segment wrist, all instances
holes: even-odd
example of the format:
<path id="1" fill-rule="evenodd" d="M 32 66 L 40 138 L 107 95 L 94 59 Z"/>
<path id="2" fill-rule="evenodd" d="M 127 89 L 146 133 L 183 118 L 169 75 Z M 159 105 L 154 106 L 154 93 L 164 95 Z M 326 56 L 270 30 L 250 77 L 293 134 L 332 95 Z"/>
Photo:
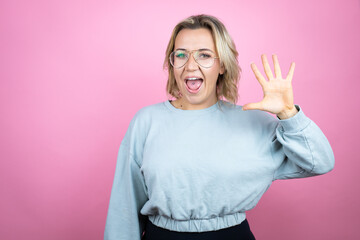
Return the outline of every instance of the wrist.
<path id="1" fill-rule="evenodd" d="M 280 120 L 284 120 L 292 117 L 296 115 L 298 112 L 298 111 L 294 104 L 293 107 L 291 109 L 287 109 L 277 114 L 277 116 Z"/>

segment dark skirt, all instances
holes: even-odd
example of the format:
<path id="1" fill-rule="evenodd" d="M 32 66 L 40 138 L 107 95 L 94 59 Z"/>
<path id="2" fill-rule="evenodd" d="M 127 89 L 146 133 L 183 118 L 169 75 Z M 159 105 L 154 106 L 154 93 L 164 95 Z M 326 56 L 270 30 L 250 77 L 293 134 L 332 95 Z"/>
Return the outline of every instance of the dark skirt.
<path id="1" fill-rule="evenodd" d="M 165 229 L 159 227 L 155 225 L 148 220 L 146 224 L 145 233 L 142 239 L 147 240 L 256 240 L 250 229 L 247 219 L 245 219 L 241 224 L 231 227 L 215 231 L 201 232 L 180 232 L 172 231 Z"/>

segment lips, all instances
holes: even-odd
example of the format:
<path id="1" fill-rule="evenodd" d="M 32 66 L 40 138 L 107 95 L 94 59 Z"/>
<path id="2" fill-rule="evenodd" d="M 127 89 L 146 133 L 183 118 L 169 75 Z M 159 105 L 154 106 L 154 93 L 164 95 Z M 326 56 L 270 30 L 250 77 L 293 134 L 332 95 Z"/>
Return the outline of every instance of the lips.
<path id="1" fill-rule="evenodd" d="M 194 76 L 190 76 L 192 77 L 186 77 L 185 79 L 186 87 L 188 91 L 189 92 L 195 94 L 199 92 L 203 82 L 203 79 L 200 77 Z"/>

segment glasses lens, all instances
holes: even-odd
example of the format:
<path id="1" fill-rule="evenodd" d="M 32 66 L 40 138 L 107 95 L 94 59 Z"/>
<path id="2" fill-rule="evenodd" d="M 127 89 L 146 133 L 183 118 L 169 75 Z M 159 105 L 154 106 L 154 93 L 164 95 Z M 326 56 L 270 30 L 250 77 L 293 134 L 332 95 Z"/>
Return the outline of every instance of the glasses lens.
<path id="1" fill-rule="evenodd" d="M 173 52 L 172 52 L 170 56 L 170 61 L 174 68 L 179 68 L 185 65 L 188 59 L 188 53 L 184 51 L 180 50 L 178 50 Z"/>
<path id="2" fill-rule="evenodd" d="M 207 50 L 200 50 L 202 51 L 198 51 L 195 57 L 197 63 L 203 67 L 208 68 L 210 68 L 214 63 L 215 54 L 211 51 Z"/>
<path id="3" fill-rule="evenodd" d="M 197 63 L 201 66 L 205 68 L 209 68 L 213 66 L 215 58 L 216 58 L 215 54 L 212 51 L 208 50 L 200 50 L 195 52 L 194 53 L 194 57 Z M 187 62 L 189 58 L 189 53 L 183 50 L 177 50 L 173 52 L 172 52 L 170 56 L 170 61 L 171 65 L 175 68 L 180 68 L 184 66 Z"/>

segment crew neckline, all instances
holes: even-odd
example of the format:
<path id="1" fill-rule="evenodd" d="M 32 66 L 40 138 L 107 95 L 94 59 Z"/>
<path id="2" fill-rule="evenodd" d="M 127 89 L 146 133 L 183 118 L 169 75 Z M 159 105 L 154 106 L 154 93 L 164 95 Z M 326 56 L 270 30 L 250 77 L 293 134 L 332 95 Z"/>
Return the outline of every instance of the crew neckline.
<path id="1" fill-rule="evenodd" d="M 171 100 L 168 100 L 164 102 L 165 106 L 170 110 L 177 113 L 187 115 L 193 115 L 202 114 L 215 111 L 215 110 L 219 109 L 219 105 L 221 104 L 222 106 L 222 100 L 218 100 L 216 103 L 209 107 L 203 109 L 193 110 L 187 110 L 179 109 L 174 106 L 171 104 Z"/>

